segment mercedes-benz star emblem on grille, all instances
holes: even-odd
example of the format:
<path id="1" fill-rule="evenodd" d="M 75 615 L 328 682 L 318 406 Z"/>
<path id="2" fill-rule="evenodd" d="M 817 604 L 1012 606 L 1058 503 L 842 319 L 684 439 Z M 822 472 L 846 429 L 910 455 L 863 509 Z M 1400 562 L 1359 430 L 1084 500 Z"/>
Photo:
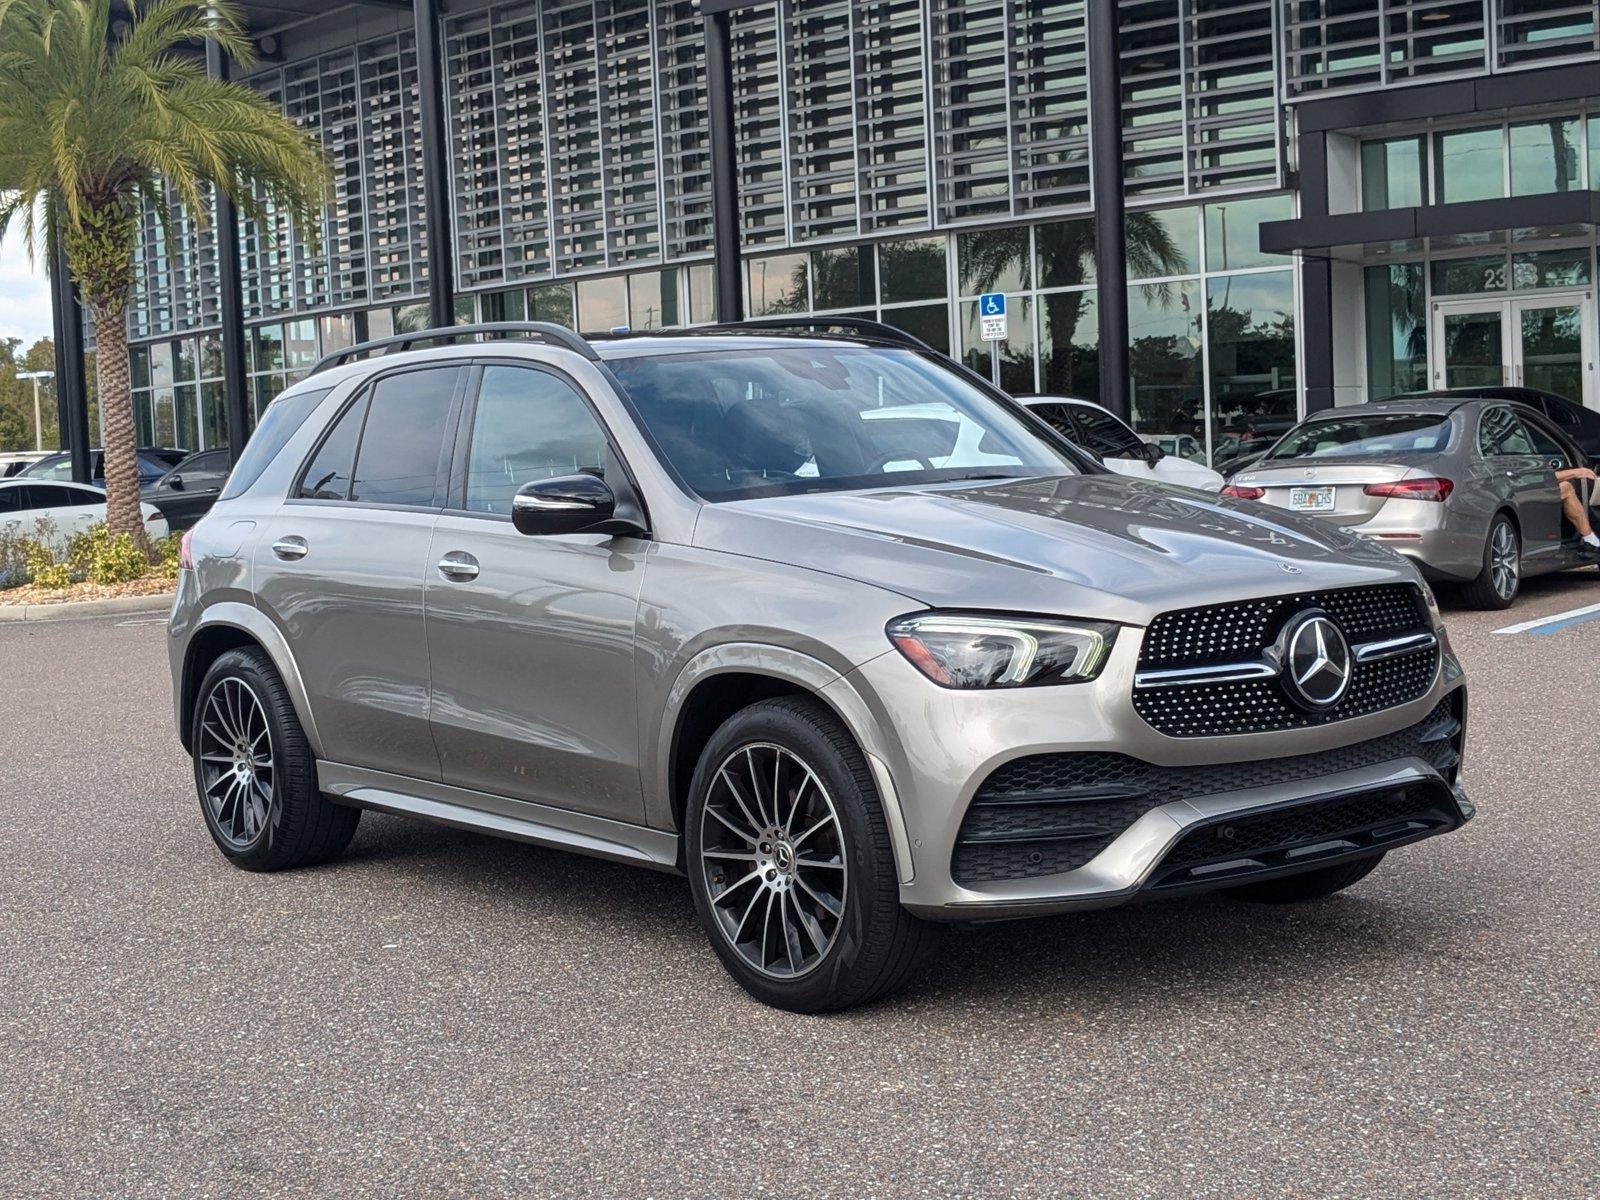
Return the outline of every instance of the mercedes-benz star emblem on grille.
<path id="1" fill-rule="evenodd" d="M 1338 626 L 1324 614 L 1314 611 L 1300 614 L 1284 631 L 1283 678 L 1292 696 L 1309 708 L 1320 710 L 1333 706 L 1344 696 L 1351 679 L 1352 656 L 1347 641 Z"/>

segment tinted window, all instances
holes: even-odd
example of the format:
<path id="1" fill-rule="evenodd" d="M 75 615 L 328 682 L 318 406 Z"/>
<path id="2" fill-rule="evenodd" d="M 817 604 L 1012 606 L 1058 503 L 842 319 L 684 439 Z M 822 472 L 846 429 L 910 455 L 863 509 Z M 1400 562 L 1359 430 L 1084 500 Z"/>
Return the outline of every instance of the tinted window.
<path id="1" fill-rule="evenodd" d="M 355 453 L 368 407 L 368 395 L 364 393 L 355 403 L 347 407 L 325 439 L 302 476 L 297 494 L 301 499 L 348 500 Z"/>
<path id="2" fill-rule="evenodd" d="M 1522 419 L 1521 423 L 1533 448 L 1533 452 L 1545 458 L 1567 460 L 1566 450 L 1554 433 L 1542 427 L 1537 420 Z"/>
<path id="3" fill-rule="evenodd" d="M 490 366 L 484 372 L 473 425 L 467 470 L 466 509 L 479 512 L 510 514 L 512 497 L 524 483 L 604 467 L 608 446 L 603 431 L 581 396 L 567 382 L 540 370 Z"/>
<path id="4" fill-rule="evenodd" d="M 1073 409 L 1073 414 L 1083 432 L 1083 443 L 1087 448 L 1104 457 L 1141 457 L 1144 451 L 1144 444 L 1135 433 L 1113 415 L 1097 408 L 1078 406 Z"/>
<path id="5" fill-rule="evenodd" d="M 1479 428 L 1479 449 L 1484 456 L 1508 455 L 1526 455 L 1535 453 L 1533 446 L 1520 422 L 1508 408 L 1495 406 L 1485 410 L 1481 416 Z"/>
<path id="6" fill-rule="evenodd" d="M 61 455 L 41 460 L 21 472 L 21 476 L 32 479 L 59 480 L 71 478 L 71 464 L 69 456 Z"/>
<path id="7" fill-rule="evenodd" d="M 1268 461 L 1325 457 L 1385 457 L 1438 453 L 1449 443 L 1449 421 L 1447 417 L 1421 414 L 1366 414 L 1307 422 L 1284 437 L 1267 456 Z"/>
<path id="8" fill-rule="evenodd" d="M 771 494 L 792 494 L 984 478 L 1056 476 L 1074 474 L 1068 454 L 994 400 L 988 392 L 949 367 L 910 351 L 820 346 L 724 349 L 622 359 L 613 363 L 644 428 L 681 478 L 700 495 L 715 502 Z M 926 425 L 919 434 L 910 434 L 907 423 Z"/>
<path id="9" fill-rule="evenodd" d="M 1059 404 L 1031 404 L 1029 409 L 1057 431 L 1070 440 L 1081 443 L 1082 435 L 1072 418 L 1071 407 Z"/>
<path id="10" fill-rule="evenodd" d="M 29 498 L 26 506 L 35 509 L 64 507 L 88 504 L 103 503 L 104 499 L 99 494 L 65 486 L 50 484 L 34 484 L 28 488 Z"/>
<path id="11" fill-rule="evenodd" d="M 435 501 L 444 449 L 446 423 L 460 370 L 456 366 L 405 372 L 379 380 L 372 395 L 371 410 L 358 452 L 351 499 L 375 504 L 432 505 Z"/>
<path id="12" fill-rule="evenodd" d="M 309 415 L 332 389 L 321 389 L 282 395 L 269 405 L 248 442 L 219 499 L 230 499 L 241 494 L 253 484 Z"/>
<path id="13" fill-rule="evenodd" d="M 0 488 L 0 513 L 19 511 L 23 505 L 24 493 L 28 491 L 26 487 L 11 487 L 7 488 Z"/>

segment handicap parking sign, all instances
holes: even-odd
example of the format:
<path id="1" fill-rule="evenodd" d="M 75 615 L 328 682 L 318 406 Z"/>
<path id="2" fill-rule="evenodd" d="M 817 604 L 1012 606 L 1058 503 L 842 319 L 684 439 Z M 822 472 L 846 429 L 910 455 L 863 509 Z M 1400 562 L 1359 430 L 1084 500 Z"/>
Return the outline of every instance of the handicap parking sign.
<path id="1" fill-rule="evenodd" d="M 980 296 L 978 300 L 982 340 L 987 341 L 1004 341 L 1007 336 L 1006 296 L 1002 293 L 988 293 Z"/>

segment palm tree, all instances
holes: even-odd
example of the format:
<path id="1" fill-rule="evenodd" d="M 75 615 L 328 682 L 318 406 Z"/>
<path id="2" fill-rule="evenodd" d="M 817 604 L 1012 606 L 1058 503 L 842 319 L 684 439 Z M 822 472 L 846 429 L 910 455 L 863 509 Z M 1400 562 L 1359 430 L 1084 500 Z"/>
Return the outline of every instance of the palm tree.
<path id="1" fill-rule="evenodd" d="M 287 214 L 313 242 L 330 175 L 322 149 L 252 90 L 209 77 L 198 51 L 210 40 L 244 66 L 254 57 L 239 16 L 226 2 L 201 5 L 188 0 L 127 0 L 127 31 L 113 36 L 111 0 L 0 0 L 0 236 L 18 220 L 32 250 L 59 242 L 96 329 L 96 385 L 103 409 L 109 526 L 143 544 L 125 321 L 134 271 L 136 239 L 143 209 L 153 209 L 175 246 L 168 193 L 200 220 L 209 212 L 212 193 L 229 196 L 247 218 L 263 219 L 270 208 Z"/>

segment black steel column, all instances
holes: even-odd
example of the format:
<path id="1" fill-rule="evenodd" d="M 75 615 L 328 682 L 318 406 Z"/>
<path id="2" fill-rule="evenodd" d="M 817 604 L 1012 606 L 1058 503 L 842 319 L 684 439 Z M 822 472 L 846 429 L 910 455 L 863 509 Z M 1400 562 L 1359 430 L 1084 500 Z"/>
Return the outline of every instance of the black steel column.
<path id="1" fill-rule="evenodd" d="M 1100 403 L 1125 420 L 1130 417 L 1130 353 L 1127 284 L 1120 58 L 1116 0 L 1089 0 L 1088 33 L 1091 136 L 1092 194 L 1096 227 L 1096 271 L 1099 349 Z"/>
<path id="2" fill-rule="evenodd" d="M 250 425 L 238 220 L 236 207 L 230 198 L 219 193 L 216 198 L 215 219 L 223 375 L 223 391 L 231 462 L 237 462 L 249 437 Z M 226 80 L 230 71 L 227 57 L 215 42 L 206 44 L 207 72 L 215 79 Z"/>
<path id="3" fill-rule="evenodd" d="M 428 253 L 430 324 L 437 329 L 455 324 L 454 250 L 450 214 L 448 129 L 446 124 L 438 0 L 412 0 L 417 51 L 419 100 L 425 219 Z"/>
<path id="4" fill-rule="evenodd" d="M 725 323 L 744 319 L 735 109 L 731 38 L 731 10 L 741 6 L 736 0 L 702 0 L 705 34 L 713 218 L 714 273 L 718 320 Z"/>
<path id="5" fill-rule="evenodd" d="M 1302 369 L 1304 377 L 1306 413 L 1312 413 L 1334 407 L 1335 399 L 1333 354 L 1332 263 L 1326 255 L 1306 253 L 1301 260 Z M 1329 209 L 1327 135 L 1319 130 L 1301 134 L 1298 140 L 1299 180 L 1302 217 L 1327 216 Z"/>
<path id="6" fill-rule="evenodd" d="M 73 481 L 89 484 L 91 472 L 88 420 L 88 406 L 83 337 L 83 314 L 69 270 L 64 246 L 58 237 L 51 265 L 51 292 L 60 446 L 71 455 Z"/>

